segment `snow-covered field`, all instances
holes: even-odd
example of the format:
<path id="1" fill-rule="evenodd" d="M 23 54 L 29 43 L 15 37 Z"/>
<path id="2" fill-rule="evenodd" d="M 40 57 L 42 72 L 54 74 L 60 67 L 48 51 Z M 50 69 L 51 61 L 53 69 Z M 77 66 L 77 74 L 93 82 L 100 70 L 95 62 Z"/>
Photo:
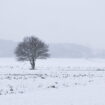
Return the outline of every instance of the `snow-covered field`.
<path id="1" fill-rule="evenodd" d="M 103 59 L 53 59 L 41 60 L 37 60 L 36 65 L 36 70 L 30 70 L 30 64 L 27 62 L 18 62 L 14 59 L 12 58 L 0 58 L 0 105 L 105 105 L 105 60 Z"/>

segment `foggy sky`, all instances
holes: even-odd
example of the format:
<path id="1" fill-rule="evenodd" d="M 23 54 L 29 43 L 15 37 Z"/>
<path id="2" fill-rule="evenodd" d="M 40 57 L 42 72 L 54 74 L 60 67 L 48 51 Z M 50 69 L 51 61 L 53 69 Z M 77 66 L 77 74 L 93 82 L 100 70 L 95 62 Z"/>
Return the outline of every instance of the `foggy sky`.
<path id="1" fill-rule="evenodd" d="M 58 43 L 58 42 L 67 43 L 75 43 L 97 48 L 105 48 L 105 1 L 103 0 L 0 0 L 0 39 L 7 39 L 11 40 L 20 41 L 24 36 L 35 35 L 40 38 L 49 43 L 53 42 Z"/>

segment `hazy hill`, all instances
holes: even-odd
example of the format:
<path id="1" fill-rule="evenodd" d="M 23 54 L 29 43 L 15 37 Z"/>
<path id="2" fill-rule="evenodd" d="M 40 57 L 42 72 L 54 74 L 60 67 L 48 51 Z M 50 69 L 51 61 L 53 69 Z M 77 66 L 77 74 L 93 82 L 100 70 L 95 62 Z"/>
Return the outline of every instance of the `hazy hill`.
<path id="1" fill-rule="evenodd" d="M 0 40 L 0 57 L 10 57 L 14 56 L 14 50 L 16 47 L 17 43 L 9 40 Z"/>
<path id="2" fill-rule="evenodd" d="M 66 44 L 50 44 L 49 47 L 50 45 L 50 50 L 52 57 L 53 57 L 57 58 L 55 57 L 60 58 L 62 57 L 63 58 L 69 58 L 67 57 L 72 58 L 76 58 L 91 57 L 92 56 L 92 52 L 90 48 L 80 45 L 70 43 L 72 44 L 70 44 L 64 43 Z"/>
<path id="3" fill-rule="evenodd" d="M 85 46 L 80 45 L 71 43 L 66 43 L 62 44 L 61 43 L 57 44 L 49 44 L 50 51 L 51 57 L 58 58 L 85 58 L 94 57 L 105 58 L 105 50 L 101 51 L 95 51 Z M 14 51 L 17 45 L 17 42 L 12 41 L 8 40 L 0 40 L 0 57 L 11 57 L 15 56 L 14 53 Z"/>

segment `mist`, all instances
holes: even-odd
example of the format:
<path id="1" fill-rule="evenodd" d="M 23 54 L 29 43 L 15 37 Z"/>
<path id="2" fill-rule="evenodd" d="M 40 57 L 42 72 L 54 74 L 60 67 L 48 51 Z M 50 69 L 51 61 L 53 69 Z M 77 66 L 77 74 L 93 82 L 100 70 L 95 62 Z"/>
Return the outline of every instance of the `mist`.
<path id="1" fill-rule="evenodd" d="M 0 39 L 11 40 L 16 41 L 20 41 L 26 36 L 34 35 L 40 38 L 48 43 L 74 43 L 84 45 L 93 48 L 105 49 L 105 40 L 104 42 L 105 36 L 105 1 L 103 0 L 78 0 L 72 0 L 74 1 L 66 0 L 39 0 L 20 0 L 16 1 L 12 0 L 1 0 L 0 3 Z"/>

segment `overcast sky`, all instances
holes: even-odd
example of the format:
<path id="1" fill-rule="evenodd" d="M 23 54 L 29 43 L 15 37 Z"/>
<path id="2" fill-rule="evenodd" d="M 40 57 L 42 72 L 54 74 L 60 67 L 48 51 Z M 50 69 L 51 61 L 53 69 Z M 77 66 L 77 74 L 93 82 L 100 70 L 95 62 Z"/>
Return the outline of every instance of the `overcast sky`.
<path id="1" fill-rule="evenodd" d="M 50 42 L 59 42 L 66 43 L 64 42 L 71 43 L 76 43 L 85 45 L 98 48 L 105 48 L 105 0 L 0 0 L 0 39 L 6 39 L 18 41 L 22 39 L 24 36 L 35 35 L 40 38 L 49 43 Z"/>

